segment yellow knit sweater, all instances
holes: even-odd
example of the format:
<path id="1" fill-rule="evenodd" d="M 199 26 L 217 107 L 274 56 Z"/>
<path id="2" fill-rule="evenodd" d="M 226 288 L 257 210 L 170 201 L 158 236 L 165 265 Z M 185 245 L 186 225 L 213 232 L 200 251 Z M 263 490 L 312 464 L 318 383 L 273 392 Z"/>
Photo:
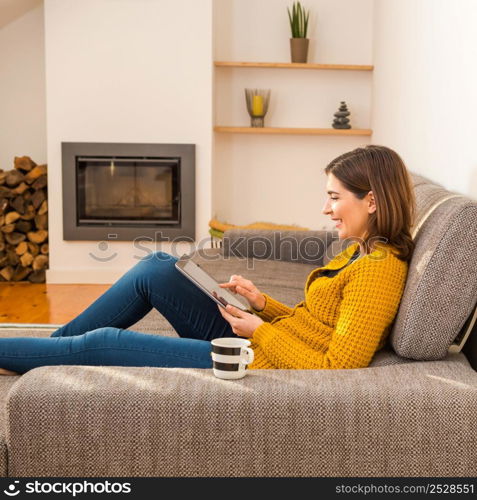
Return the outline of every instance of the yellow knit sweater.
<path id="1" fill-rule="evenodd" d="M 265 322 L 256 329 L 251 340 L 255 359 L 248 369 L 338 369 L 367 367 L 376 351 L 383 346 L 398 309 L 407 276 L 408 264 L 398 259 L 392 246 L 381 244 L 377 245 L 374 251 L 345 266 L 359 246 L 357 242 L 339 254 L 325 266 L 313 270 L 308 277 L 305 286 L 305 300 L 291 308 L 265 294 L 266 302 L 265 308 L 257 313 Z M 319 271 L 326 269 L 335 270 L 345 267 L 333 277 L 320 276 Z"/>

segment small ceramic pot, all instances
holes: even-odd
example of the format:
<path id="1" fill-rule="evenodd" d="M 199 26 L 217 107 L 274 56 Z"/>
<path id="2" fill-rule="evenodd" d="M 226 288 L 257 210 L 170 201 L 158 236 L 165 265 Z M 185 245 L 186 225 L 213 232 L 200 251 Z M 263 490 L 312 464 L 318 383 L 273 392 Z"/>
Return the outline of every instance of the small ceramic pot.
<path id="1" fill-rule="evenodd" d="M 309 44 L 309 39 L 305 38 L 291 38 L 290 41 L 291 55 L 291 59 L 292 63 L 307 63 L 308 48 Z"/>

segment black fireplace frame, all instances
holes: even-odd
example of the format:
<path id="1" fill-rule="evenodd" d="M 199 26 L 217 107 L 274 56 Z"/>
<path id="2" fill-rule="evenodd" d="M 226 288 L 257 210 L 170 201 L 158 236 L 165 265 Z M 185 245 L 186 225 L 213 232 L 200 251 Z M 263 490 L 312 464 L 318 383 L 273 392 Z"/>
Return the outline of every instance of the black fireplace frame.
<path id="1" fill-rule="evenodd" d="M 62 142 L 62 163 L 63 237 L 64 241 L 131 241 L 138 240 L 161 241 L 195 241 L 195 144 L 100 143 Z M 77 158 L 88 156 L 111 158 L 138 158 L 149 159 L 166 158 L 180 158 L 180 221 L 176 224 L 147 224 L 139 222 L 136 224 L 116 222 L 109 225 L 89 225 L 78 221 L 78 203 L 76 181 L 78 165 Z"/>

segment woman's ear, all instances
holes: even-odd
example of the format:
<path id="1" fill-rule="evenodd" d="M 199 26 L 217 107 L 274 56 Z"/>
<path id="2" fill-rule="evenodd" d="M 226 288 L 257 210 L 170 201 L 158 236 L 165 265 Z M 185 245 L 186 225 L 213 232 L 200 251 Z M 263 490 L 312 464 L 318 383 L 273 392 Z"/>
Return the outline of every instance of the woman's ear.
<path id="1" fill-rule="evenodd" d="M 373 192 L 371 191 L 369 191 L 367 195 L 368 201 L 368 213 L 370 214 L 375 213 L 376 209 L 376 205 Z"/>

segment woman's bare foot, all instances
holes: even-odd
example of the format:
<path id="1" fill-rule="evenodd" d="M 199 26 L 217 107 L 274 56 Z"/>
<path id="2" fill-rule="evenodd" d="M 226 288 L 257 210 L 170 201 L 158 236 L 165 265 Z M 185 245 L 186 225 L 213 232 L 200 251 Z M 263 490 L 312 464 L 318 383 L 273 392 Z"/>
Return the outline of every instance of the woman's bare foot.
<path id="1" fill-rule="evenodd" d="M 1 375 L 12 376 L 19 375 L 19 373 L 6 369 L 2 368 L 0 368 L 0 377 Z"/>

